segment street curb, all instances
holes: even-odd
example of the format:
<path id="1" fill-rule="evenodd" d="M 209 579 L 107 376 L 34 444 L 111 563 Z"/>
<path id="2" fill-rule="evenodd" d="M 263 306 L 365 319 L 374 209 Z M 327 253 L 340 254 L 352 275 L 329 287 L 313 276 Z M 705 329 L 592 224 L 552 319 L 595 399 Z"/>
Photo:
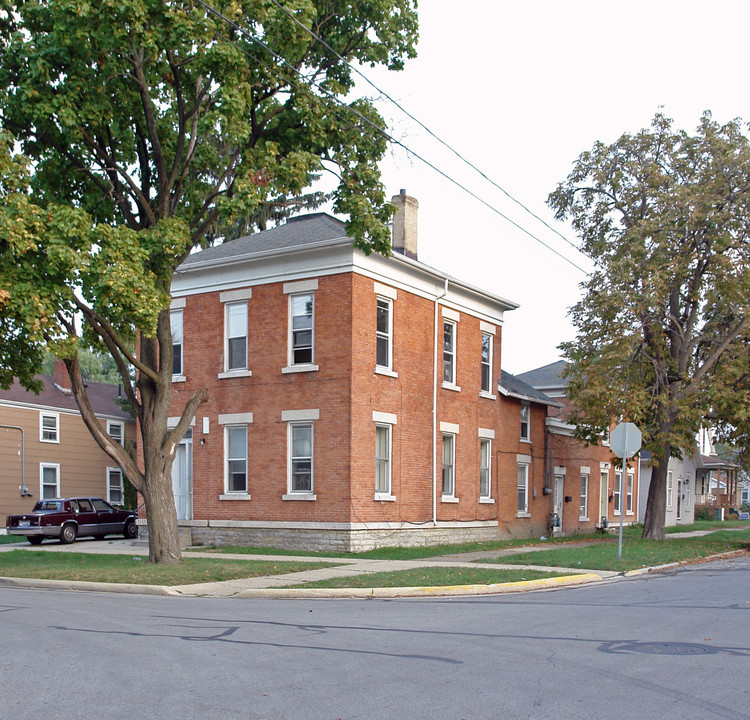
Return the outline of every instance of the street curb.
<path id="1" fill-rule="evenodd" d="M 31 578 L 0 577 L 0 586 L 49 589 L 59 589 L 75 591 L 88 591 L 133 594 L 158 595 L 180 595 L 170 587 L 153 585 L 144 585 L 124 583 L 107 583 L 87 581 L 77 581 Z"/>
<path id="2" fill-rule="evenodd" d="M 651 573 L 663 571 L 695 564 L 699 564 L 715 560 L 724 559 L 746 554 L 748 552 L 743 549 L 738 549 L 704 557 L 684 560 L 656 566 L 652 566 L 624 572 L 620 575 L 624 577 L 634 577 Z"/>
<path id="3" fill-rule="evenodd" d="M 263 588 L 243 590 L 231 597 L 238 598 L 276 598 L 280 599 L 309 598 L 357 598 L 361 599 L 378 598 L 416 597 L 501 594 L 580 585 L 603 580 L 599 575 L 592 573 L 506 583 L 441 586 L 391 587 L 373 588 Z"/>

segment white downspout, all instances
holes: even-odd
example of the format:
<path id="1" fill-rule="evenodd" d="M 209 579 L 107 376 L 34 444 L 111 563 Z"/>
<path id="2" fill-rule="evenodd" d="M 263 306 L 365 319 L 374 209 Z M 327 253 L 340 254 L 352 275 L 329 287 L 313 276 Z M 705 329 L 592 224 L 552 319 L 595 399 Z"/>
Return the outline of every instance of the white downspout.
<path id="1" fill-rule="evenodd" d="M 435 526 L 437 522 L 436 512 L 437 504 L 436 498 L 437 496 L 437 403 L 438 381 L 438 342 L 439 338 L 438 331 L 438 301 L 447 295 L 448 291 L 448 279 L 445 278 L 444 290 L 442 294 L 436 296 L 434 303 L 434 352 L 433 375 L 433 396 L 432 419 L 433 431 L 432 435 L 433 455 L 433 477 L 432 500 L 432 521 Z"/>

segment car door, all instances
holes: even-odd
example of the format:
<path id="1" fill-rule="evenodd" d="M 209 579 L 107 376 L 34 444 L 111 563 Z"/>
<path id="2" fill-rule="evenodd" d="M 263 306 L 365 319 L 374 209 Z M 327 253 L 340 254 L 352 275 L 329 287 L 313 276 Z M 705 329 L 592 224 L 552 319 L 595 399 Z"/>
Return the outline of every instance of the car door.
<path id="1" fill-rule="evenodd" d="M 90 499 L 86 498 L 71 500 L 71 505 L 78 524 L 78 536 L 91 535 L 95 535 L 99 534 L 99 520 L 98 515 Z"/>
<path id="2" fill-rule="evenodd" d="M 99 534 L 106 534 L 121 533 L 123 529 L 123 524 L 120 513 L 112 506 L 101 498 L 93 498 L 93 504 L 98 514 L 99 530 Z"/>

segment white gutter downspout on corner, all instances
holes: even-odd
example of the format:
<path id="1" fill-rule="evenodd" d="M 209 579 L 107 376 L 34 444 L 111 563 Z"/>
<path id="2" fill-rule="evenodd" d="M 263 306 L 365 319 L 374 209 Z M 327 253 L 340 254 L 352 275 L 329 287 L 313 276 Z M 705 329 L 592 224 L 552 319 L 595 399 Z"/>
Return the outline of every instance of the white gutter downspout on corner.
<path id="1" fill-rule="evenodd" d="M 440 295 L 436 295 L 434 303 L 434 353 L 433 376 L 433 405 L 432 409 L 433 431 L 433 477 L 432 500 L 432 521 L 435 526 L 437 522 L 436 513 L 437 479 L 437 402 L 438 380 L 438 301 L 446 296 L 448 292 L 448 279 L 445 278 L 444 292 Z"/>

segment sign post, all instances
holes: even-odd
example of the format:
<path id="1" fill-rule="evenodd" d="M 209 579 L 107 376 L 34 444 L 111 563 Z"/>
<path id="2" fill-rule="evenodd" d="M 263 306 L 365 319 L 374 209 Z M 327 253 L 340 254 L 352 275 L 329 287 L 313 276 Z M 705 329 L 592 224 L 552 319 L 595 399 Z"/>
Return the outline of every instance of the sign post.
<path id="1" fill-rule="evenodd" d="M 618 552 L 618 559 L 622 558 L 623 518 L 626 495 L 623 491 L 627 483 L 627 459 L 631 458 L 640 450 L 642 441 L 642 433 L 634 423 L 619 423 L 612 431 L 610 437 L 610 447 L 613 453 L 622 458 L 622 465 L 619 496 L 620 506 L 620 518 Z"/>

